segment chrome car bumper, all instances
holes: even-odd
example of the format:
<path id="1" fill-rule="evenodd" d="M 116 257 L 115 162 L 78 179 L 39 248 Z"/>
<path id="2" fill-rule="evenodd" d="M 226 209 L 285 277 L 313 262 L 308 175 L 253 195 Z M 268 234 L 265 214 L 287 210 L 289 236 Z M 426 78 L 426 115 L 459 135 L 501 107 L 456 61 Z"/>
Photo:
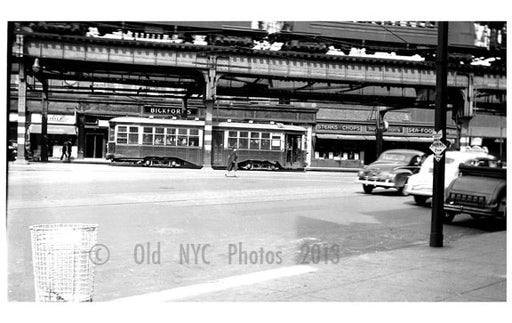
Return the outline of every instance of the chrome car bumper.
<path id="1" fill-rule="evenodd" d="M 464 213 L 483 216 L 496 217 L 501 217 L 500 212 L 496 211 L 496 208 L 492 208 L 486 209 L 476 207 L 468 206 L 457 204 L 453 204 L 445 203 L 444 206 L 444 210 L 449 212 Z"/>
<path id="2" fill-rule="evenodd" d="M 365 185 L 369 185 L 379 187 L 396 187 L 396 185 L 394 182 L 390 181 L 381 181 L 368 179 L 364 180 L 363 179 L 359 179 L 354 182 Z"/>

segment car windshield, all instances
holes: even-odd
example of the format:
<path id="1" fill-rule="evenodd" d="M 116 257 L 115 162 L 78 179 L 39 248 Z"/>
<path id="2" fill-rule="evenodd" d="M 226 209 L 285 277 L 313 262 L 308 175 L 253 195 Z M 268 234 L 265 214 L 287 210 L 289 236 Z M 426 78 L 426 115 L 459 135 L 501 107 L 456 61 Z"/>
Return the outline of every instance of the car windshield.
<path id="1" fill-rule="evenodd" d="M 408 157 L 407 156 L 395 153 L 385 153 L 380 156 L 379 160 L 384 161 L 406 161 Z"/>

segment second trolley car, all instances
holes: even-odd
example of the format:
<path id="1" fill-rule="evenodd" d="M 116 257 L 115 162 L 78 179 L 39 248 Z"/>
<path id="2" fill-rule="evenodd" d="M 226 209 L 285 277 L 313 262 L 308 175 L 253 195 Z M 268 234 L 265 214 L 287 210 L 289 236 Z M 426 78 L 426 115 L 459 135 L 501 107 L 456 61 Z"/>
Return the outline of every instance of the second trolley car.
<path id="1" fill-rule="evenodd" d="M 157 119 L 134 117 L 118 117 L 110 120 L 109 135 L 106 158 L 112 161 L 141 163 L 147 166 L 161 164 L 171 167 L 187 166 L 196 167 L 202 167 L 204 162 L 204 146 L 203 142 L 204 126 L 204 121 L 192 120 Z M 306 128 L 299 126 L 285 125 L 277 123 L 269 124 L 256 123 L 214 122 L 212 134 L 212 147 L 211 166 L 216 167 L 226 167 L 228 156 L 232 148 L 237 148 L 239 157 L 239 167 L 246 169 L 303 169 L 305 165 Z"/>

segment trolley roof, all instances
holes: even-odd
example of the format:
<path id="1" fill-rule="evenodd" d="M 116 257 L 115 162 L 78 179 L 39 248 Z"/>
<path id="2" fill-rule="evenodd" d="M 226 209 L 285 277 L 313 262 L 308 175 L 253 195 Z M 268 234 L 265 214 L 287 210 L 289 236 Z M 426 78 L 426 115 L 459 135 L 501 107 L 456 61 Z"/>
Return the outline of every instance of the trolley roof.
<path id="1" fill-rule="evenodd" d="M 252 129 L 258 129 L 278 131 L 290 131 L 305 132 L 307 129 L 304 127 L 300 126 L 286 125 L 279 123 L 272 124 L 250 123 L 223 122 L 214 122 L 213 125 L 217 127 L 224 128 L 229 128 Z"/>
<path id="2" fill-rule="evenodd" d="M 305 132 L 307 129 L 301 126 L 286 125 L 279 123 L 272 124 L 229 122 L 214 122 L 213 126 L 221 128 L 244 129 L 259 129 L 279 132 L 286 131 Z M 200 126 L 204 126 L 205 122 L 204 121 L 194 120 L 168 119 L 151 118 L 133 117 L 117 117 L 110 120 L 110 122 L 115 123 L 140 124 L 155 125 L 177 125 Z"/>
<path id="3" fill-rule="evenodd" d="M 194 120 L 167 119 L 152 118 L 130 117 L 118 117 L 112 118 L 109 122 L 121 123 L 140 124 L 149 124 L 153 125 L 157 124 L 162 125 L 181 125 L 198 126 L 202 126 L 206 123 L 204 121 Z"/>

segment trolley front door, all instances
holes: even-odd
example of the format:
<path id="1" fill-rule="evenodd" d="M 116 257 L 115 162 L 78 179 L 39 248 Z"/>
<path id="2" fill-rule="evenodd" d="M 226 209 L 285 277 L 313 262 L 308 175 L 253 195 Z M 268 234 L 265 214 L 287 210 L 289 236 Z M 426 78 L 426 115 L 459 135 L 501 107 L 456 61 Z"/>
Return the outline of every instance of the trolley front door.
<path id="1" fill-rule="evenodd" d="M 213 130 L 212 136 L 212 148 L 213 152 L 212 161 L 212 165 L 222 166 L 226 164 L 226 162 L 224 154 L 224 131 Z"/>
<path id="2" fill-rule="evenodd" d="M 298 162 L 300 159 L 300 151 L 301 135 L 294 135 L 288 134 L 286 140 L 286 162 L 292 164 Z"/>

